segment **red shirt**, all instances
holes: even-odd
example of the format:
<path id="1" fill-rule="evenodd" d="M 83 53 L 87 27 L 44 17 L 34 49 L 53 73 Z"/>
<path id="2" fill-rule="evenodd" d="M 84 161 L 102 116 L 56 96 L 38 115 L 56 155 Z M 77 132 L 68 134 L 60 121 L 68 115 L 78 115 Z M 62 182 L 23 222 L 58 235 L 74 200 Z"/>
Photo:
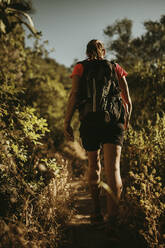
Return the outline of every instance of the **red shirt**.
<path id="1" fill-rule="evenodd" d="M 72 72 L 71 77 L 74 77 L 72 76 L 77 75 L 81 77 L 83 73 L 84 69 L 82 64 L 80 63 L 78 64 L 76 64 Z M 118 75 L 120 81 L 120 78 L 124 77 L 122 76 L 127 76 L 128 74 L 120 65 L 116 63 L 116 67 L 115 67 L 117 75 Z"/>

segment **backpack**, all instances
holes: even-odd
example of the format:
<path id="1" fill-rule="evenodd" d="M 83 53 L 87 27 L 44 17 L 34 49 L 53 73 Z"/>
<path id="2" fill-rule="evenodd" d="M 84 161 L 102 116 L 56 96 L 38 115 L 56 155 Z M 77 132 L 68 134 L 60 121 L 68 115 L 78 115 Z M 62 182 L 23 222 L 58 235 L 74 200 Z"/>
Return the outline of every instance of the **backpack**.
<path id="1" fill-rule="evenodd" d="M 124 114 L 124 108 L 120 94 L 121 90 L 119 86 L 118 79 L 115 70 L 115 63 L 111 61 L 105 60 L 85 60 L 77 63 L 82 63 L 84 69 L 83 74 L 80 80 L 80 84 L 79 88 L 78 99 L 77 107 L 79 111 L 79 117 L 81 121 L 91 116 L 97 117 L 93 119 L 106 123 L 113 122 L 117 122 Z"/>

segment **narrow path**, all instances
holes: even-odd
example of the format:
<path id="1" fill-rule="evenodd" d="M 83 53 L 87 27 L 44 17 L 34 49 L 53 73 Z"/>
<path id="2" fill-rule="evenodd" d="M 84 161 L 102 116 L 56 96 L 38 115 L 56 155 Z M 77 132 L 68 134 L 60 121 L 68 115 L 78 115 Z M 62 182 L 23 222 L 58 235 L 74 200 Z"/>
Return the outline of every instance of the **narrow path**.
<path id="1" fill-rule="evenodd" d="M 92 212 L 92 201 L 88 191 L 86 183 L 82 180 L 74 180 L 76 181 L 72 182 L 72 187 L 74 191 L 74 203 L 75 213 L 68 224 L 66 230 L 66 235 L 68 240 L 67 244 L 63 245 L 64 246 L 60 248 L 117 248 L 121 247 L 119 244 L 119 239 L 115 237 L 114 233 L 112 234 L 109 229 L 108 231 L 107 226 L 106 226 L 102 224 L 96 225 L 91 224 L 90 219 L 90 215 Z M 104 198 L 103 201 L 103 205 L 104 203 Z"/>

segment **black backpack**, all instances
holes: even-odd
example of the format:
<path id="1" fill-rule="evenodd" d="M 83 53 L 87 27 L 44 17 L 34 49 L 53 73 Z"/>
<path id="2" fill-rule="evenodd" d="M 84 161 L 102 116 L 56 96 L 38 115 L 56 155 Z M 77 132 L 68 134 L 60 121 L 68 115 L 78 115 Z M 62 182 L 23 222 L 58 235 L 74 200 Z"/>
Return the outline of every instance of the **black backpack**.
<path id="1" fill-rule="evenodd" d="M 123 118 L 124 122 L 124 109 L 121 97 L 120 96 L 121 89 L 120 89 L 117 76 L 115 70 L 115 63 L 111 61 L 105 60 L 85 60 L 77 63 L 82 63 L 84 69 L 83 74 L 80 80 L 79 92 L 78 97 L 78 102 L 77 106 L 79 111 L 79 117 L 81 121 L 88 118 L 91 116 L 96 116 L 95 120 L 101 121 L 109 123 L 110 122 L 116 122 Z"/>

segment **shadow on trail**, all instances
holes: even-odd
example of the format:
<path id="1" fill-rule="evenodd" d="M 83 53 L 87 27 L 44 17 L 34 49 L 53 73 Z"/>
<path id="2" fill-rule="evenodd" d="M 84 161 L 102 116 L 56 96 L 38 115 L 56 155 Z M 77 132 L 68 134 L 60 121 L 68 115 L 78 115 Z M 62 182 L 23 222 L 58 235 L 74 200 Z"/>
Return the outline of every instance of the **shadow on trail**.
<path id="1" fill-rule="evenodd" d="M 131 234 L 128 228 L 111 226 L 105 225 L 104 223 L 100 224 L 91 224 L 90 220 L 90 216 L 92 213 L 92 200 L 84 183 L 78 181 L 73 183 L 74 195 L 74 203 L 73 205 L 75 209 L 74 215 L 66 227 L 65 232 L 65 238 L 66 242 L 64 242 L 62 246 L 61 244 L 60 248 L 122 248 L 127 247 L 127 248 L 131 247 L 136 248 L 147 248 L 147 247 L 138 236 L 136 232 Z M 103 213 L 105 210 L 105 198 L 103 195 L 102 200 L 102 205 Z"/>

